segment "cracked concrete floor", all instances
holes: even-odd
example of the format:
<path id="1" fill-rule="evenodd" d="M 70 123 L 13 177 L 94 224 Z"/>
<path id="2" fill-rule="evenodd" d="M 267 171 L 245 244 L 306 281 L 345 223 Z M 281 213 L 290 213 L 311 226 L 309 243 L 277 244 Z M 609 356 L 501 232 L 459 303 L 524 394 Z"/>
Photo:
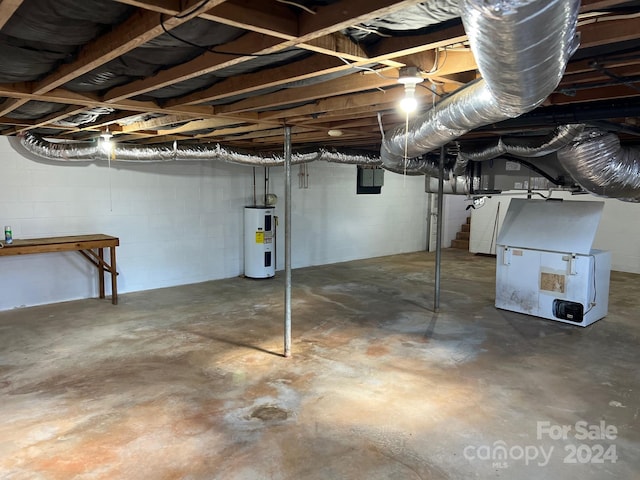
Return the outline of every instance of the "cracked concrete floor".
<path id="1" fill-rule="evenodd" d="M 282 359 L 283 277 L 260 281 L 238 278 L 122 295 L 120 306 L 93 299 L 0 312 L 0 479 L 488 479 L 640 479 L 639 371 L 640 285 L 637 275 L 613 272 L 609 316 L 586 329 L 494 309 L 494 259 L 452 250 L 444 250 L 441 313 L 432 314 L 433 254 L 415 253 L 302 269 L 293 271 L 293 358 Z"/>

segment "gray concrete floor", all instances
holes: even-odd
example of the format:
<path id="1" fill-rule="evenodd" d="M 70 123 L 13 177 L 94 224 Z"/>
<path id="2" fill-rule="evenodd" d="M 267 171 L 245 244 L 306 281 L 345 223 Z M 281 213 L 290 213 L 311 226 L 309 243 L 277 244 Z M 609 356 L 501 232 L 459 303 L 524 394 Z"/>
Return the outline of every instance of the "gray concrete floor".
<path id="1" fill-rule="evenodd" d="M 613 272 L 609 316 L 586 329 L 494 309 L 494 259 L 452 250 L 444 250 L 441 313 L 432 314 L 433 254 L 417 253 L 296 270 L 293 276 L 293 359 L 282 358 L 283 276 L 268 280 L 235 279 L 122 295 L 120 306 L 94 299 L 2 312 L 0 318 L 0 479 L 285 479 L 635 479 L 640 478 L 639 372 L 640 286 L 637 275 Z M 572 429 L 556 437 L 565 424 Z"/>

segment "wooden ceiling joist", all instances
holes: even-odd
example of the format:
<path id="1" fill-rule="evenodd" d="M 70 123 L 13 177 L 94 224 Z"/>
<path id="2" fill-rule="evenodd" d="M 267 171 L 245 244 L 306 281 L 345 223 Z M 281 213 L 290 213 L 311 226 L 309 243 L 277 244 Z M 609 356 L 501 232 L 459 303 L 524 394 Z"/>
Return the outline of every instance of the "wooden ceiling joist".
<path id="1" fill-rule="evenodd" d="M 296 82 L 351 69 L 352 67 L 333 57 L 328 57 L 321 55 L 315 55 L 309 58 L 275 69 L 271 69 L 228 78 L 208 88 L 167 102 L 167 106 L 182 105 L 191 105 L 214 101 L 220 99 L 285 85 L 289 83 Z"/>
<path id="2" fill-rule="evenodd" d="M 33 95 L 40 95 L 48 92 L 90 71 L 164 33 L 164 29 L 170 30 L 184 23 L 198 15 L 198 9 L 187 8 L 180 16 L 175 16 L 168 19 L 160 25 L 156 14 L 152 12 L 139 11 L 127 19 L 124 23 L 86 45 L 80 52 L 75 61 L 62 65 L 55 71 L 43 79 L 28 87 Z M 0 116 L 5 115 L 11 111 L 25 104 L 28 99 L 13 102 L 10 109 L 5 106 L 0 112 Z M 219 2 L 225 0 L 213 0 Z"/>
<path id="3" fill-rule="evenodd" d="M 154 76 L 111 89 L 104 97 L 106 101 L 113 102 L 139 95 L 203 75 L 227 68 L 253 59 L 257 55 L 267 55 L 275 53 L 280 50 L 280 43 L 277 39 L 256 33 L 249 33 L 232 42 L 225 45 L 224 50 L 242 53 L 245 55 L 229 55 L 211 52 L 206 52 L 192 60 L 177 66 L 159 72 Z"/>
<path id="4" fill-rule="evenodd" d="M 192 116 L 182 115 L 177 115 L 165 115 L 147 120 L 130 123 L 122 126 L 120 131 L 123 133 L 135 132 L 136 131 L 156 129 L 160 127 L 175 124 L 186 122 L 192 119 Z"/>
<path id="5" fill-rule="evenodd" d="M 238 39 L 225 45 L 217 50 L 239 52 L 247 55 L 231 58 L 227 55 L 222 55 L 211 52 L 207 52 L 195 59 L 179 66 L 162 71 L 153 77 L 113 89 L 105 96 L 105 100 L 116 101 L 145 93 L 157 89 L 248 61 L 256 57 L 252 55 L 269 55 L 283 50 L 292 46 L 304 47 L 303 42 L 314 41 L 310 49 L 361 63 L 369 63 L 365 52 L 351 41 L 345 39 L 338 32 L 343 28 L 342 24 L 329 26 L 323 24 L 318 31 L 310 32 L 300 37 L 284 42 L 277 38 L 272 38 L 262 34 L 254 32 L 246 34 Z M 375 14 L 371 14 L 372 6 L 364 7 L 358 4 L 358 12 L 367 11 L 369 16 L 361 14 L 361 18 L 375 18 Z M 321 43 L 320 38 L 329 36 L 328 43 Z M 378 58 L 376 62 L 391 60 L 388 58 Z M 400 2 L 414 4 L 419 2 L 413 0 L 409 2 Z M 386 6 L 385 11 L 393 8 Z M 331 7 L 322 7 L 324 11 Z"/>
<path id="6" fill-rule="evenodd" d="M 197 10 L 189 13 L 190 8 L 181 15 L 168 18 L 160 26 L 158 16 L 152 12 L 137 12 L 122 24 L 104 35 L 91 42 L 83 48 L 74 62 L 62 66 L 55 72 L 36 84 L 33 93 L 38 94 L 45 93 L 106 63 L 164 33 L 164 29 L 170 30 L 188 21 L 197 15 Z"/>
<path id="7" fill-rule="evenodd" d="M 69 106 L 61 112 L 57 112 L 37 121 L 37 122 L 32 125 L 17 129 L 15 133 L 23 133 L 38 127 L 45 126 L 50 126 L 56 122 L 63 120 L 74 115 L 82 113 L 86 111 L 86 107 Z M 56 128 L 64 128 L 62 127 L 53 127 Z"/>
<path id="8" fill-rule="evenodd" d="M 272 2 L 266 2 L 260 0 L 241 4 L 236 4 L 229 2 L 218 2 L 218 5 L 208 4 L 204 5 L 205 9 L 200 11 L 199 18 L 220 23 L 286 40 L 291 40 L 297 37 L 298 26 L 296 14 L 283 5 Z M 180 0 L 151 0 L 147 1 L 127 0 L 116 0 L 116 1 L 165 15 L 174 16 L 180 14 Z"/>
<path id="9" fill-rule="evenodd" d="M 4 26 L 11 17 L 21 5 L 23 2 L 23 0 L 2 0 L 0 3 L 0 30 Z"/>
<path id="10" fill-rule="evenodd" d="M 6 99 L 3 103 L 0 104 L 0 116 L 5 116 L 16 109 L 25 104 L 30 100 L 29 96 L 21 98 L 14 97 L 10 95 L 3 95 L 10 98 Z"/>
<path id="11" fill-rule="evenodd" d="M 640 20 L 635 16 L 624 19 L 617 19 L 614 21 L 607 21 L 606 18 L 601 18 L 594 22 L 581 26 L 578 30 L 580 34 L 580 44 L 581 48 L 588 48 L 627 41 L 640 39 L 640 28 L 638 28 Z"/>
<path id="12" fill-rule="evenodd" d="M 161 133 L 164 135 L 168 135 L 179 134 L 189 132 L 194 132 L 202 130 L 226 127 L 239 124 L 247 125 L 240 122 L 229 119 L 217 118 L 211 118 L 213 119 L 199 120 L 193 120 L 185 124 L 169 129 L 163 129 Z"/>
<path id="13" fill-rule="evenodd" d="M 595 101 L 603 98 L 614 99 L 636 97 L 640 96 L 640 89 L 634 88 L 624 85 L 618 85 L 614 86 L 608 86 L 578 91 L 570 95 L 559 93 L 555 93 L 550 96 L 548 100 L 550 105 L 574 104 Z"/>
<path id="14" fill-rule="evenodd" d="M 325 98 L 385 87 L 397 84 L 397 72 L 390 72 L 390 77 L 371 74 L 366 75 L 362 73 L 349 75 L 349 76 L 328 81 L 320 84 L 302 88 L 288 90 L 246 99 L 227 105 L 216 106 L 214 111 L 221 114 L 228 113 L 239 113 L 247 111 L 263 111 L 267 109 Z M 348 102 L 348 96 L 343 101 Z"/>

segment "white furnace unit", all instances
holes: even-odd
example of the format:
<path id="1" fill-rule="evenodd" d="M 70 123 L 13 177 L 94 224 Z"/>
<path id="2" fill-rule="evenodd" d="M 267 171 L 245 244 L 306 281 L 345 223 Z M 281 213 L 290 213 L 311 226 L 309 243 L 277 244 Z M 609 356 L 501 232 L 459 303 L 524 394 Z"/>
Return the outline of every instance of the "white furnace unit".
<path id="1" fill-rule="evenodd" d="M 608 310 L 609 283 L 611 263 L 611 252 L 591 249 L 604 206 L 604 202 L 512 199 L 497 241 L 496 296 L 495 307 L 585 327 L 604 317 Z"/>
<path id="2" fill-rule="evenodd" d="M 244 246 L 245 276 L 252 278 L 270 278 L 275 276 L 275 226 L 274 207 L 270 206 L 246 206 L 244 212 Z"/>

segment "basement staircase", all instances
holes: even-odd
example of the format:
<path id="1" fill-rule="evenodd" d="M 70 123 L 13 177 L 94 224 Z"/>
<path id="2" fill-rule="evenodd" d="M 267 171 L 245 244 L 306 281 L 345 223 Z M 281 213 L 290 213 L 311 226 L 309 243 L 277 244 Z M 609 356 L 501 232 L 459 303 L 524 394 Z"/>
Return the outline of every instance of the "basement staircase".
<path id="1" fill-rule="evenodd" d="M 466 223 L 461 225 L 461 230 L 456 233 L 456 239 L 452 240 L 451 248 L 463 249 L 468 251 L 469 247 L 470 229 L 471 218 L 470 216 L 466 218 Z"/>

